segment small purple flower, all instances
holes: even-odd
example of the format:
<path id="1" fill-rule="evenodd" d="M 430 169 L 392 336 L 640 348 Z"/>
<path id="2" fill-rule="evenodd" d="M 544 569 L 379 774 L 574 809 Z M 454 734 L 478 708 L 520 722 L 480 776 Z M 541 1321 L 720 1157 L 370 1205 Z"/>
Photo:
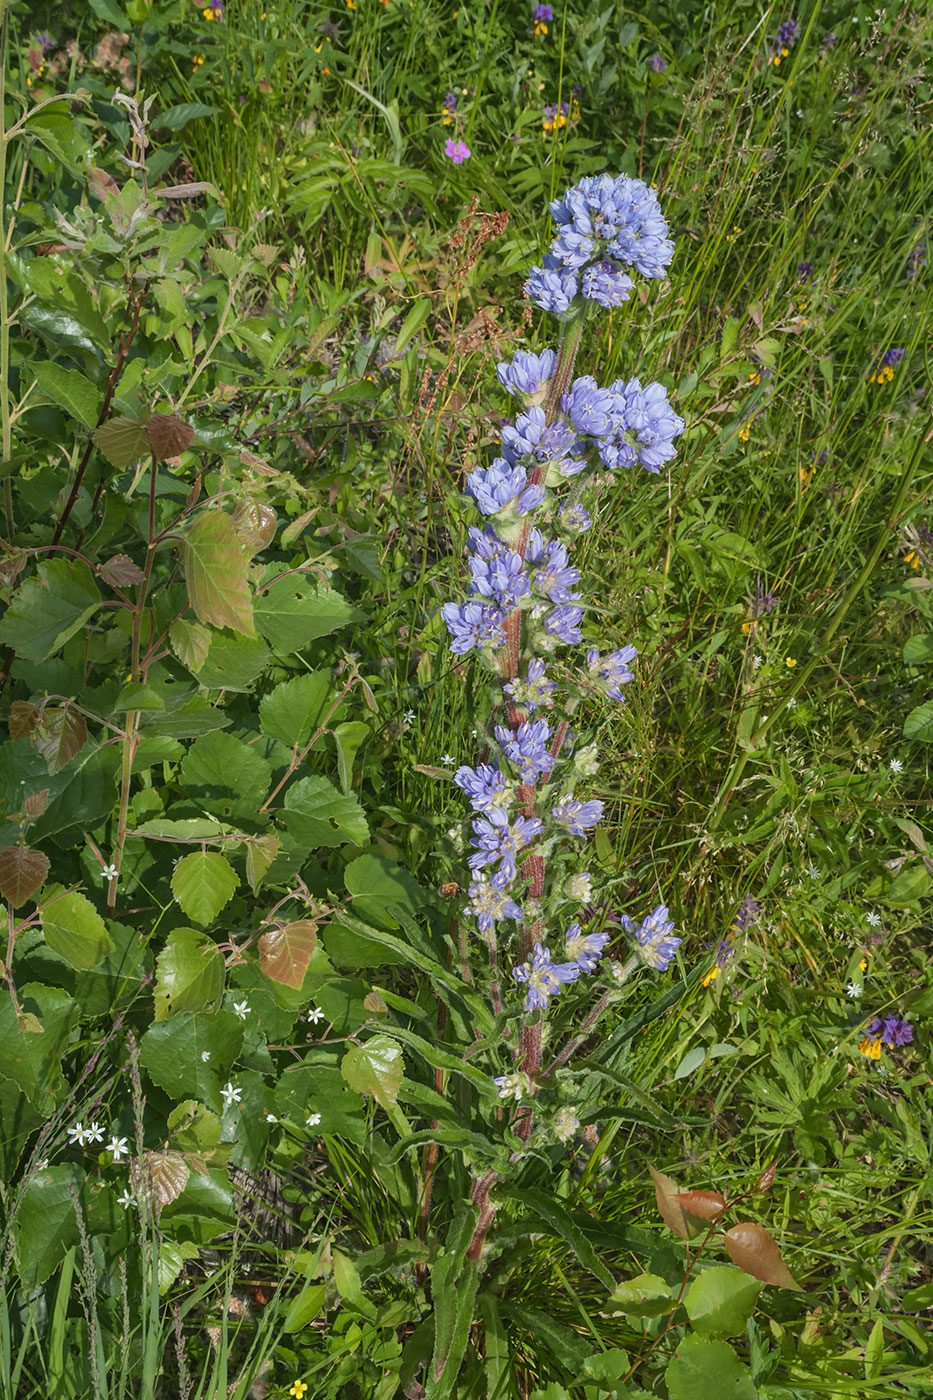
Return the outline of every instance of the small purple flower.
<path id="1" fill-rule="evenodd" d="M 867 1034 L 871 1039 L 880 1039 L 889 1046 L 901 1046 L 913 1041 L 914 1027 L 896 1016 L 888 1016 L 883 1018 L 876 1018 L 868 1025 Z"/>
<path id="2" fill-rule="evenodd" d="M 591 527 L 592 519 L 589 513 L 582 505 L 565 506 L 559 513 L 559 519 L 562 526 L 572 533 L 582 534 Z"/>
<path id="3" fill-rule="evenodd" d="M 508 815 L 500 809 L 492 808 L 486 818 L 478 818 L 473 824 L 474 837 L 470 843 L 476 848 L 467 861 L 471 869 L 477 870 L 501 860 L 500 869 L 509 883 L 515 878 L 515 857 L 518 852 L 533 841 L 544 827 L 539 818 L 517 817 L 513 823 L 509 822 Z"/>
<path id="4" fill-rule="evenodd" d="M 604 259 L 584 269 L 581 276 L 581 292 L 585 299 L 595 301 L 606 309 L 611 309 L 622 305 L 629 300 L 634 283 L 631 278 L 612 262 Z"/>
<path id="5" fill-rule="evenodd" d="M 541 485 L 527 485 L 527 471 L 522 465 L 512 465 L 504 458 L 496 458 L 489 468 L 479 468 L 467 477 L 467 489 L 473 496 L 481 512 L 487 515 L 495 515 L 507 510 L 514 516 L 520 517 L 538 508 L 545 499 L 545 488 Z"/>
<path id="6" fill-rule="evenodd" d="M 525 295 L 536 305 L 543 310 L 559 315 L 567 311 L 579 289 L 576 273 L 572 269 L 563 268 L 533 267 L 524 286 Z"/>
<path id="7" fill-rule="evenodd" d="M 571 792 L 563 798 L 559 804 L 552 808 L 552 816 L 556 822 L 566 828 L 571 835 L 583 836 L 586 830 L 596 826 L 602 817 L 604 809 L 603 803 L 597 800 L 583 802 L 576 800 Z"/>
<path id="8" fill-rule="evenodd" d="M 529 593 L 531 585 L 523 567 L 524 562 L 521 556 L 502 545 L 493 557 L 474 557 L 470 559 L 471 593 L 493 601 L 502 609 L 509 611 L 515 607 L 519 598 Z"/>
<path id="9" fill-rule="evenodd" d="M 475 811 L 488 811 L 494 808 L 507 807 L 511 794 L 507 778 L 496 765 L 481 764 L 475 769 L 465 765 L 460 767 L 454 776 L 454 781 L 464 792 Z"/>
<path id="10" fill-rule="evenodd" d="M 551 349 L 546 349 L 539 354 L 518 351 L 511 362 L 498 363 L 496 367 L 496 375 L 501 385 L 511 394 L 520 394 L 534 396 L 542 392 L 553 374 L 557 359 L 556 352 Z"/>
<path id="11" fill-rule="evenodd" d="M 447 115 L 454 115 L 457 111 L 458 99 L 456 94 L 452 89 L 445 94 L 442 105 Z"/>
<path id="12" fill-rule="evenodd" d="M 798 280 L 802 282 L 806 282 L 813 276 L 813 265 L 812 261 L 806 260 L 798 263 Z"/>
<path id="13" fill-rule="evenodd" d="M 578 965 L 583 972 L 593 973 L 609 939 L 608 931 L 602 930 L 586 935 L 582 933 L 581 926 L 577 923 L 573 923 L 566 929 L 566 952 L 569 959 Z"/>
<path id="14" fill-rule="evenodd" d="M 551 6 L 546 4 L 538 4 L 534 10 L 533 17 L 535 21 L 541 21 L 549 23 L 553 21 L 553 10 Z"/>
<path id="15" fill-rule="evenodd" d="M 542 408 L 533 404 L 525 413 L 519 415 L 514 425 L 506 423 L 501 432 L 503 454 L 507 460 L 513 463 L 523 458 L 530 457 L 536 462 L 545 462 L 565 458 L 576 446 L 577 436 L 570 426 L 561 420 L 548 424 Z"/>
<path id="16" fill-rule="evenodd" d="M 667 63 L 659 53 L 655 53 L 649 61 L 649 65 L 655 73 L 660 73 L 666 70 Z"/>
<path id="17" fill-rule="evenodd" d="M 546 637 L 553 640 L 551 646 L 561 642 L 568 644 L 577 644 L 583 639 L 579 625 L 585 610 L 577 605 L 562 605 L 551 610 L 545 619 L 544 625 Z"/>
<path id="18" fill-rule="evenodd" d="M 550 738 L 550 727 L 547 720 L 523 721 L 514 733 L 503 726 L 496 726 L 495 735 L 505 755 L 518 770 L 519 780 L 525 784 L 534 785 L 538 777 L 550 773 L 556 760 L 548 749 Z"/>
<path id="19" fill-rule="evenodd" d="M 561 396 L 561 407 L 578 433 L 600 438 L 610 435 L 615 426 L 615 400 L 611 390 L 600 388 L 591 376 L 582 376 L 574 381 L 567 392 Z"/>
<path id="20" fill-rule="evenodd" d="M 828 32 L 822 43 L 822 49 L 827 52 L 828 52 L 835 48 L 837 43 L 837 38 L 834 32 Z"/>
<path id="21" fill-rule="evenodd" d="M 752 895 L 745 895 L 736 913 L 733 923 L 734 929 L 738 932 L 744 932 L 756 922 L 761 910 L 761 905 Z"/>
<path id="22" fill-rule="evenodd" d="M 465 913 L 476 918 L 480 931 L 484 933 L 492 932 L 495 921 L 505 919 L 519 920 L 523 917 L 522 910 L 512 899 L 509 893 L 509 882 L 503 871 L 496 872 L 491 878 L 481 871 L 475 874 L 468 890 L 470 903 L 466 906 Z"/>
<path id="23" fill-rule="evenodd" d="M 895 367 L 900 364 L 906 354 L 906 348 L 892 348 L 885 352 L 881 362 L 884 365 Z"/>
<path id="24" fill-rule="evenodd" d="M 456 165 L 460 165 L 472 155 L 471 150 L 463 141 L 448 139 L 445 144 L 445 155 Z"/>
<path id="25" fill-rule="evenodd" d="M 506 615 L 499 607 L 470 602 L 461 605 L 450 603 L 443 605 L 441 612 L 452 638 L 450 649 L 455 655 L 464 655 L 475 647 L 504 645 L 506 641 L 504 626 Z"/>
<path id="26" fill-rule="evenodd" d="M 566 546 L 558 541 L 551 541 L 547 546 L 543 557 L 537 564 L 533 579 L 535 591 L 557 604 L 565 604 L 575 601 L 580 595 L 571 591 L 574 585 L 579 582 L 581 576 L 578 568 L 568 564 L 568 554 Z"/>
<path id="27" fill-rule="evenodd" d="M 757 618 L 768 614 L 775 610 L 779 604 L 779 598 L 770 591 L 762 591 L 757 585 L 750 599 L 749 605 L 752 618 Z"/>
<path id="28" fill-rule="evenodd" d="M 557 687 L 556 683 L 547 679 L 544 660 L 533 658 L 529 663 L 526 679 L 515 678 L 504 687 L 505 692 L 510 695 L 514 703 L 532 714 L 536 708 L 551 708 L 553 704 L 552 694 Z"/>
<path id="29" fill-rule="evenodd" d="M 55 48 L 55 42 L 48 32 L 43 32 L 36 35 L 35 40 L 44 53 L 48 53 Z"/>
<path id="30" fill-rule="evenodd" d="M 637 649 L 631 645 L 602 657 L 596 648 L 587 651 L 587 667 L 591 676 L 600 686 L 608 697 L 621 701 L 626 699 L 620 687 L 634 680 L 633 673 L 629 671 L 627 663 L 637 658 Z"/>
<path id="31" fill-rule="evenodd" d="M 640 947 L 641 956 L 647 965 L 659 971 L 667 970 L 682 939 L 669 937 L 674 927 L 673 922 L 668 920 L 668 908 L 660 904 L 637 927 L 627 915 L 622 915 L 621 922 L 627 932 L 634 935 Z"/>
<path id="32" fill-rule="evenodd" d="M 525 1005 L 527 1010 L 546 1009 L 549 998 L 560 993 L 563 985 L 575 981 L 580 975 L 580 967 L 574 963 L 555 964 L 548 949 L 536 942 L 531 962 L 513 968 L 513 976 L 517 982 L 526 984 L 528 988 Z"/>
<path id="33" fill-rule="evenodd" d="M 782 47 L 792 47 L 796 41 L 798 34 L 798 24 L 796 20 L 789 20 L 782 23 L 778 30 L 777 39 L 778 45 Z"/>
<path id="34" fill-rule="evenodd" d="M 638 378 L 628 381 L 618 380 L 611 386 L 616 402 L 616 429 L 612 436 L 599 442 L 599 454 L 604 464 L 610 469 L 640 465 L 652 473 L 657 473 L 661 465 L 675 455 L 674 439 L 684 431 L 684 420 L 673 412 L 663 386 L 654 382 L 643 388 Z"/>

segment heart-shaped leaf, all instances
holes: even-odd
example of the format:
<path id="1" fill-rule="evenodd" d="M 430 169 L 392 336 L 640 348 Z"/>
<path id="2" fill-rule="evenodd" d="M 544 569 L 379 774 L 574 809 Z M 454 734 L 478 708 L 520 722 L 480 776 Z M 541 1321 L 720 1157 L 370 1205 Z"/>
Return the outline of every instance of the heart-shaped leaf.
<path id="1" fill-rule="evenodd" d="M 184 557 L 189 600 L 199 621 L 219 627 L 228 626 L 234 631 L 251 637 L 256 636 L 248 577 L 248 560 L 230 517 L 219 509 L 201 514 L 191 528 L 185 543 Z"/>
<path id="2" fill-rule="evenodd" d="M 275 982 L 297 989 L 301 987 L 316 946 L 317 924 L 307 920 L 298 920 L 281 927 L 272 928 L 262 935 L 259 941 L 260 966 L 265 975 Z"/>

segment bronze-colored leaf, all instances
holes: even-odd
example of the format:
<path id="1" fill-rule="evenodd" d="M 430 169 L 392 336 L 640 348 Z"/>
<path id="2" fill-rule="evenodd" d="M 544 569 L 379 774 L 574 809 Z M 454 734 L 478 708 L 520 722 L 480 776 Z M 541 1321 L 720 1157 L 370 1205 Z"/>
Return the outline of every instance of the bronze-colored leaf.
<path id="1" fill-rule="evenodd" d="M 125 587 L 139 584 L 143 581 L 144 575 L 143 571 L 125 554 L 117 554 L 98 567 L 97 573 L 112 587 Z"/>
<path id="2" fill-rule="evenodd" d="M 87 726 L 83 716 L 69 707 L 45 709 L 33 737 L 34 748 L 46 758 L 50 773 L 57 773 L 80 751 L 87 739 Z"/>
<path id="3" fill-rule="evenodd" d="M 373 989 L 364 997 L 363 1004 L 365 1009 L 372 1014 L 377 1015 L 386 1015 L 388 1008 L 384 998 L 378 990 Z"/>
<path id="4" fill-rule="evenodd" d="M 39 707 L 29 702 L 19 700 L 12 702 L 8 723 L 10 738 L 15 741 L 21 738 L 29 738 L 37 725 L 40 713 Z"/>
<path id="5" fill-rule="evenodd" d="M 0 892 L 13 908 L 17 908 L 33 895 L 43 884 L 49 872 L 49 861 L 43 852 L 20 846 L 15 846 L 0 850 Z"/>
<path id="6" fill-rule="evenodd" d="M 30 555 L 24 550 L 7 547 L 0 559 L 0 582 L 11 587 L 13 586 L 27 564 Z"/>
<path id="7" fill-rule="evenodd" d="M 692 1190 L 685 1192 L 677 1193 L 675 1199 L 685 1211 L 708 1222 L 717 1221 L 726 1209 L 726 1201 L 720 1192 L 715 1190 Z"/>
<path id="8" fill-rule="evenodd" d="M 244 547 L 250 556 L 269 545 L 276 534 L 277 514 L 273 507 L 264 502 L 249 499 L 239 502 L 232 516 L 235 529 Z"/>
<path id="9" fill-rule="evenodd" d="M 775 1176 L 775 1165 L 773 1162 L 761 1176 L 758 1181 L 755 1188 L 755 1193 L 758 1194 L 766 1193 L 772 1186 Z"/>
<path id="10" fill-rule="evenodd" d="M 177 1152 L 164 1150 L 144 1152 L 140 1163 L 134 1163 L 133 1178 L 136 1189 L 145 1191 L 157 1214 L 163 1206 L 176 1199 L 184 1189 L 189 1175 L 189 1168 L 183 1155 Z"/>
<path id="11" fill-rule="evenodd" d="M 654 1182 L 658 1209 L 665 1223 L 681 1239 L 690 1240 L 705 1232 L 707 1224 L 685 1210 L 677 1199 L 678 1187 L 673 1180 L 649 1165 L 649 1171 Z"/>
<path id="12" fill-rule="evenodd" d="M 42 816 L 48 807 L 49 789 L 45 788 L 26 797 L 23 802 L 23 813 L 31 820 L 35 820 Z"/>
<path id="13" fill-rule="evenodd" d="M 752 1277 L 772 1285 L 795 1291 L 802 1291 L 801 1286 L 793 1277 L 783 1261 L 778 1244 L 772 1235 L 762 1225 L 752 1222 L 739 1222 L 723 1234 L 723 1241 L 730 1258 L 742 1270 Z"/>
<path id="14" fill-rule="evenodd" d="M 177 456 L 192 445 L 195 437 L 194 429 L 176 414 L 155 414 L 146 423 L 146 436 L 150 447 L 157 460 L 163 461 Z"/>
<path id="15" fill-rule="evenodd" d="M 119 196 L 120 188 L 111 176 L 105 170 L 91 165 L 88 169 L 88 182 L 90 190 L 95 196 L 102 200 L 108 195 Z"/>
<path id="16" fill-rule="evenodd" d="M 248 576 L 248 561 L 230 517 L 219 509 L 202 513 L 192 525 L 185 544 L 184 557 L 189 601 L 199 621 L 219 627 L 228 626 L 242 635 L 256 636 Z"/>
<path id="17" fill-rule="evenodd" d="M 301 988 L 316 945 L 317 924 L 307 920 L 300 920 L 266 931 L 259 940 L 260 968 L 272 981 L 297 989 Z"/>

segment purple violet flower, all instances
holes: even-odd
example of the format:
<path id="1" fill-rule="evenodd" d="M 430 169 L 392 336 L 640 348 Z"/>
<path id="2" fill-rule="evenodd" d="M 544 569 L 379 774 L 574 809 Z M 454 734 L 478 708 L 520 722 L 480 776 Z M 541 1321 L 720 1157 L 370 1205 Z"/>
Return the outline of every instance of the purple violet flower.
<path id="1" fill-rule="evenodd" d="M 534 510 L 543 503 L 546 493 L 542 485 L 527 485 L 527 470 L 522 465 L 512 465 L 504 458 L 496 458 L 489 468 L 479 468 L 467 477 L 467 489 L 473 496 L 481 512 L 487 515 L 495 515 L 507 510 L 515 516 L 520 517 Z"/>
<path id="2" fill-rule="evenodd" d="M 634 283 L 631 278 L 612 262 L 604 259 L 584 269 L 581 275 L 581 293 L 586 300 L 593 300 L 608 310 L 622 305 L 629 300 Z"/>
<path id="3" fill-rule="evenodd" d="M 496 365 L 496 374 L 499 382 L 510 394 L 537 395 L 544 390 L 554 371 L 557 360 L 556 352 L 551 349 L 546 349 L 539 354 L 518 351 L 511 362 L 503 362 Z"/>
<path id="4" fill-rule="evenodd" d="M 573 923 L 566 929 L 566 952 L 569 959 L 578 965 L 583 972 L 593 973 L 609 939 L 609 931 L 603 930 L 584 935 L 578 923 Z"/>
<path id="5" fill-rule="evenodd" d="M 567 392 L 561 396 L 561 407 L 578 433 L 597 438 L 608 437 L 615 430 L 616 406 L 613 391 L 599 387 L 591 376 L 582 376 L 574 381 Z"/>
<path id="6" fill-rule="evenodd" d="M 486 556 L 474 557 L 470 559 L 471 592 L 493 601 L 502 609 L 509 611 L 515 607 L 519 598 L 530 592 L 531 584 L 524 570 L 522 557 L 503 545 L 492 557 Z"/>
<path id="7" fill-rule="evenodd" d="M 519 780 L 525 784 L 534 785 L 538 777 L 550 773 L 555 763 L 555 757 L 547 750 L 551 735 L 549 723 L 544 719 L 522 722 L 514 732 L 503 726 L 496 726 L 495 735 L 505 755 L 518 770 Z"/>
<path id="8" fill-rule="evenodd" d="M 613 436 L 599 441 L 598 450 L 604 465 L 613 470 L 620 466 L 631 467 L 639 464 L 652 473 L 657 473 L 661 465 L 675 455 L 674 439 L 684 431 L 684 420 L 674 413 L 668 400 L 666 390 L 656 382 L 643 387 L 638 379 L 628 381 L 618 380 L 611 386 L 616 402 L 616 424 Z"/>
<path id="9" fill-rule="evenodd" d="M 531 713 L 538 708 L 550 709 L 553 705 L 552 694 L 557 687 L 557 683 L 547 679 L 544 660 L 533 658 L 529 663 L 526 679 L 515 678 L 504 686 L 504 690 L 512 699 L 515 704 Z"/>
<path id="10" fill-rule="evenodd" d="M 548 949 L 536 942 L 531 962 L 513 968 L 513 976 L 517 982 L 526 984 L 528 989 L 525 1004 L 527 1010 L 546 1009 L 549 998 L 560 993 L 563 985 L 575 981 L 580 975 L 580 967 L 574 963 L 555 964 Z"/>
<path id="11" fill-rule="evenodd" d="M 470 149 L 463 141 L 448 139 L 445 144 L 445 155 L 456 165 L 462 164 L 465 160 L 469 159 L 472 153 Z"/>
<path id="12" fill-rule="evenodd" d="M 573 271 L 564 267 L 533 267 L 524 286 L 525 295 L 536 305 L 543 310 L 559 315 L 567 311 L 579 289 L 577 277 Z"/>
<path id="13" fill-rule="evenodd" d="M 477 870 L 501 860 L 501 870 L 509 882 L 515 878 L 515 855 L 532 842 L 543 829 L 541 819 L 518 817 L 510 824 L 507 813 L 494 807 L 485 818 L 478 818 L 473 824 L 474 837 L 470 843 L 476 848 L 467 860 L 471 869 Z"/>
<path id="14" fill-rule="evenodd" d="M 479 930 L 483 933 L 492 932 L 495 921 L 507 918 L 517 920 L 523 917 L 522 910 L 512 899 L 509 893 L 509 881 L 502 871 L 497 872 L 490 878 L 480 870 L 474 876 L 468 891 L 470 901 L 463 912 L 477 919 Z"/>
<path id="15" fill-rule="evenodd" d="M 659 53 L 655 53 L 649 61 L 649 65 L 654 72 L 659 73 L 664 72 L 668 64 Z"/>
<path id="16" fill-rule="evenodd" d="M 873 1019 L 867 1029 L 867 1035 L 872 1039 L 880 1039 L 889 1046 L 901 1046 L 913 1041 L 914 1027 L 896 1016 L 887 1016 Z"/>
<path id="17" fill-rule="evenodd" d="M 460 767 L 454 775 L 454 781 L 464 792 L 474 810 L 485 811 L 508 806 L 511 794 L 506 775 L 495 765 L 481 764 L 475 769 L 465 765 Z"/>
<path id="18" fill-rule="evenodd" d="M 536 21 L 549 23 L 553 21 L 553 10 L 551 6 L 546 4 L 540 4 L 536 6 L 532 17 Z"/>
<path id="19" fill-rule="evenodd" d="M 546 597 L 553 603 L 564 604 L 575 601 L 580 595 L 570 590 L 580 579 L 580 569 L 568 564 L 568 556 L 567 547 L 559 541 L 550 541 L 546 547 L 543 557 L 538 559 L 533 578 L 534 589 L 537 593 Z"/>
<path id="20" fill-rule="evenodd" d="M 506 643 L 504 625 L 506 614 L 498 607 L 471 602 L 460 605 L 451 602 L 442 607 L 441 612 L 452 638 L 450 649 L 455 655 L 464 655 L 475 647 L 500 646 Z"/>
<path id="21" fill-rule="evenodd" d="M 625 697 L 620 687 L 634 680 L 633 673 L 629 671 L 627 663 L 637 658 L 637 649 L 631 645 L 602 657 L 596 648 L 587 651 L 587 668 L 591 676 L 609 698 L 623 701 Z"/>
<path id="22" fill-rule="evenodd" d="M 621 922 L 627 933 L 634 934 L 639 945 L 641 956 L 647 965 L 659 971 L 666 971 L 674 957 L 677 948 L 682 943 L 681 939 L 669 937 L 675 925 L 668 918 L 668 907 L 659 904 L 637 927 L 628 915 L 622 915 Z"/>
<path id="23" fill-rule="evenodd" d="M 552 817 L 572 835 L 583 836 L 588 828 L 595 827 L 602 818 L 604 807 L 602 801 L 594 800 L 583 802 L 575 799 L 572 792 L 563 797 L 558 805 L 552 808 Z"/>

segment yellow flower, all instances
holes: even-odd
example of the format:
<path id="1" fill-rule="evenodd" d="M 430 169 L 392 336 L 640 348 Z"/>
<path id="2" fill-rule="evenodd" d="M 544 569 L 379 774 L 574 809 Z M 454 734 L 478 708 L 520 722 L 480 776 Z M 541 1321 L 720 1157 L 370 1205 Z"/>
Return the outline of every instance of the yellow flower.
<path id="1" fill-rule="evenodd" d="M 806 486 L 811 478 L 812 472 L 800 467 L 799 474 L 799 479 L 802 486 Z"/>
<path id="2" fill-rule="evenodd" d="M 751 427 L 751 423 L 749 422 L 740 429 L 738 436 L 739 441 L 743 442 L 747 442 L 749 439 Z"/>
<path id="3" fill-rule="evenodd" d="M 746 621 L 741 624 L 742 633 L 747 635 L 749 633 L 757 630 L 757 624 L 753 621 Z"/>
<path id="4" fill-rule="evenodd" d="M 863 971 L 867 968 L 868 963 L 866 958 L 861 958 L 859 965 L 859 969 Z"/>
<path id="5" fill-rule="evenodd" d="M 874 1060 L 879 1060 L 881 1052 L 881 1040 L 866 1037 L 858 1046 L 859 1051 L 865 1057 Z"/>
<path id="6" fill-rule="evenodd" d="M 214 19 L 214 12 L 212 8 L 209 7 L 202 10 L 202 16 L 205 20 L 210 21 Z"/>
<path id="7" fill-rule="evenodd" d="M 904 562 L 908 564 L 911 568 L 916 569 L 919 567 L 919 554 L 914 550 L 910 550 L 904 557 Z"/>
<path id="8" fill-rule="evenodd" d="M 755 384 L 759 384 L 761 382 L 761 378 L 760 371 L 751 373 L 748 377 L 750 381 Z"/>
<path id="9" fill-rule="evenodd" d="M 774 55 L 773 62 L 774 66 L 779 66 L 781 61 L 781 56 Z"/>
<path id="10" fill-rule="evenodd" d="M 719 966 L 717 965 L 704 977 L 702 985 L 705 987 L 710 985 L 718 977 L 720 970 Z"/>
<path id="11" fill-rule="evenodd" d="M 545 36 L 548 34 L 548 25 L 542 21 L 537 21 L 535 24 L 534 33 L 536 37 Z"/>
<path id="12" fill-rule="evenodd" d="M 346 0 L 347 8 L 354 11 L 357 7 L 355 1 L 356 0 Z"/>
<path id="13" fill-rule="evenodd" d="M 789 51 L 786 47 L 782 47 L 781 53 L 783 57 L 788 57 Z"/>
<path id="14" fill-rule="evenodd" d="M 300 1400 L 308 1389 L 307 1384 L 301 1380 L 296 1380 L 291 1387 L 288 1393 L 296 1399 L 294 1400 Z"/>
<path id="15" fill-rule="evenodd" d="M 785 658 L 785 664 L 787 667 L 792 669 L 796 666 L 797 662 L 795 658 L 789 656 Z"/>

